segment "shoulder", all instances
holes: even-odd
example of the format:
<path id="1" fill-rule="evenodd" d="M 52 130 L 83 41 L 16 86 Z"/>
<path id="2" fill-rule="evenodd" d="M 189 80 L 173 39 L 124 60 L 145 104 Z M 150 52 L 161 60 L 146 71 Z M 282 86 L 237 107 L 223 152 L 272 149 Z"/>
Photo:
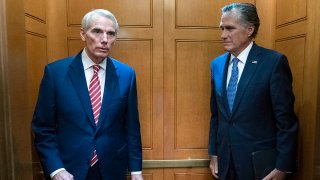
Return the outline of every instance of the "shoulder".
<path id="1" fill-rule="evenodd" d="M 260 56 L 270 59 L 277 60 L 282 59 L 286 59 L 286 56 L 280 52 L 279 52 L 275 50 L 266 48 L 256 45 L 255 45 L 259 52 Z"/>
<path id="2" fill-rule="evenodd" d="M 228 52 L 225 53 L 215 58 L 211 61 L 211 67 L 218 66 L 224 65 L 222 66 L 224 66 L 226 62 L 227 61 L 229 56 L 230 56 L 230 53 Z"/>
<path id="3" fill-rule="evenodd" d="M 69 57 L 68 57 L 60 59 L 57 60 L 48 64 L 47 67 L 51 69 L 62 68 L 67 67 L 71 64 L 73 59 L 75 59 L 76 56 L 71 56 Z"/>
<path id="4" fill-rule="evenodd" d="M 130 66 L 129 65 L 122 62 L 118 60 L 111 57 L 108 57 L 108 61 L 112 62 L 111 63 L 115 68 L 116 69 L 121 71 L 134 72 L 134 69 Z"/>

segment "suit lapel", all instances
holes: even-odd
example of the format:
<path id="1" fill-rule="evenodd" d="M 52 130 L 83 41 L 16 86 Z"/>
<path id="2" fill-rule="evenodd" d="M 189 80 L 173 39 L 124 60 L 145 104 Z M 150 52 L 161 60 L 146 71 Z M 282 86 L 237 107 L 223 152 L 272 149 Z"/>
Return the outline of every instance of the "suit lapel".
<path id="1" fill-rule="evenodd" d="M 227 56 L 223 56 L 227 59 L 224 60 L 224 66 L 223 83 L 222 87 L 223 91 L 222 90 L 223 94 L 222 97 L 223 99 L 223 105 L 227 115 L 230 116 L 231 113 L 230 112 L 228 103 L 227 92 L 227 82 L 228 68 L 231 54 L 229 52 Z"/>
<path id="2" fill-rule="evenodd" d="M 244 69 L 238 84 L 237 89 L 236 95 L 233 108 L 233 112 L 235 112 L 241 101 L 243 95 L 252 77 L 255 73 L 255 72 L 260 60 L 258 57 L 259 52 L 259 48 L 257 45 L 253 44 L 252 48 L 249 53 Z"/>
<path id="3" fill-rule="evenodd" d="M 102 104 L 100 112 L 98 127 L 98 130 L 100 126 L 101 128 L 101 123 L 104 123 L 107 114 L 106 114 L 108 107 L 108 103 L 109 105 L 112 99 L 113 92 L 116 86 L 117 78 L 116 69 L 117 69 L 112 60 L 112 59 L 108 57 L 107 59 L 107 63 L 105 77 L 105 84 L 103 97 Z"/>
<path id="4" fill-rule="evenodd" d="M 76 55 L 76 56 L 73 60 L 68 71 L 68 75 L 69 75 L 73 85 L 83 106 L 86 113 L 89 118 L 92 125 L 95 126 L 93 114 L 91 104 L 88 90 L 85 76 L 84 71 L 84 69 L 81 58 L 81 52 Z"/>

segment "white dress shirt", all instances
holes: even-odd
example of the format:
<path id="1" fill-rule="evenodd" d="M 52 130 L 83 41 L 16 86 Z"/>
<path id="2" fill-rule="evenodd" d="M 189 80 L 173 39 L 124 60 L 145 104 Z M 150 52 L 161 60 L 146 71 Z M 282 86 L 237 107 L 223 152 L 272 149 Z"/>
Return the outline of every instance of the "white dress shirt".
<path id="1" fill-rule="evenodd" d="M 240 79 L 245 66 L 245 64 L 247 60 L 249 53 L 253 45 L 253 42 L 252 42 L 236 57 L 239 59 L 238 66 L 239 71 L 238 80 L 238 84 Z M 227 78 L 226 88 L 227 88 L 231 75 L 232 66 L 233 66 L 232 60 L 235 56 L 231 54 L 229 62 Z"/>

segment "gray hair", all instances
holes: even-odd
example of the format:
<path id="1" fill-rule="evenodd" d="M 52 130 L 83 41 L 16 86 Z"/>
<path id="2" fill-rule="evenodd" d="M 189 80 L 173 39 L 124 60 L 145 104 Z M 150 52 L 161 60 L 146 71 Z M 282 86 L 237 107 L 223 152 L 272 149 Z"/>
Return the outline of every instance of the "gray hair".
<path id="1" fill-rule="evenodd" d="M 119 25 L 116 18 L 115 17 L 110 11 L 102 9 L 96 9 L 94 10 L 93 10 L 84 15 L 81 26 L 84 31 L 88 30 L 90 28 L 90 24 L 94 15 L 99 15 L 109 19 L 113 22 L 113 25 L 116 31 L 117 32 L 119 28 Z"/>
<path id="2" fill-rule="evenodd" d="M 232 3 L 230 4 L 225 6 L 221 9 L 222 13 L 223 14 L 227 13 L 232 12 L 239 16 L 239 19 L 242 24 L 248 26 L 248 25 L 253 26 L 254 26 L 254 31 L 252 35 L 250 35 L 254 38 L 256 37 L 260 24 L 260 20 L 258 16 L 256 6 L 250 3 Z"/>

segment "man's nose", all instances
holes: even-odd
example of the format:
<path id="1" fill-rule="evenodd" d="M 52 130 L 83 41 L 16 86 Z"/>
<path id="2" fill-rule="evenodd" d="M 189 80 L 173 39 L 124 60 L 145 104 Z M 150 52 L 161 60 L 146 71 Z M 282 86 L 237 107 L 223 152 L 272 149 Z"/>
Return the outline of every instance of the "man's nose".
<path id="1" fill-rule="evenodd" d="M 106 33 L 102 33 L 100 39 L 101 37 L 101 41 L 104 42 L 108 42 L 108 34 Z"/>
<path id="2" fill-rule="evenodd" d="M 225 39 L 227 36 L 227 34 L 225 30 L 222 30 L 221 35 L 221 39 Z"/>

